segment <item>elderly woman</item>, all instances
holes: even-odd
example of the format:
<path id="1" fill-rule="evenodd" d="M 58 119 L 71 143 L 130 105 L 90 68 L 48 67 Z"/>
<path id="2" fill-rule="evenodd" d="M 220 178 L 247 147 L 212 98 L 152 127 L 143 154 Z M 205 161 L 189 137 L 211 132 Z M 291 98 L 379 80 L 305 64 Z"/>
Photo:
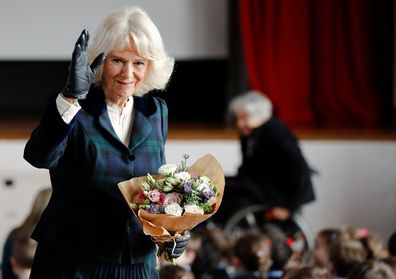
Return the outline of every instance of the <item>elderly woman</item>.
<path id="1" fill-rule="evenodd" d="M 312 172 L 301 151 L 298 141 L 290 130 L 272 114 L 272 103 L 263 93 L 256 91 L 248 91 L 232 99 L 229 105 L 229 109 L 240 135 L 242 162 L 235 177 L 226 177 L 227 190 L 223 198 L 222 205 L 216 215 L 218 222 L 222 223 L 236 211 L 242 207 L 258 203 L 266 205 L 269 209 L 267 217 L 283 220 L 289 219 L 291 213 L 298 210 L 306 203 L 314 200 L 314 195 L 311 178 Z"/>
<path id="2" fill-rule="evenodd" d="M 167 134 L 167 107 L 164 101 L 148 93 L 151 89 L 164 89 L 173 71 L 174 59 L 166 54 L 161 37 L 156 27 L 147 14 L 139 8 L 133 7 L 116 11 L 105 19 L 99 27 L 88 49 L 89 33 L 85 29 L 76 42 L 65 88 L 48 106 L 41 122 L 33 132 L 25 148 L 24 158 L 35 167 L 49 169 L 53 190 L 53 195 L 32 236 L 39 243 L 35 257 L 31 278 L 96 278 L 158 278 L 156 267 L 156 246 L 149 236 L 144 235 L 138 220 L 132 215 L 116 184 L 134 177 L 156 172 L 165 161 L 164 146 Z M 172 258 L 181 256 L 190 235 L 186 235 L 177 241 L 176 250 L 170 242 Z"/>

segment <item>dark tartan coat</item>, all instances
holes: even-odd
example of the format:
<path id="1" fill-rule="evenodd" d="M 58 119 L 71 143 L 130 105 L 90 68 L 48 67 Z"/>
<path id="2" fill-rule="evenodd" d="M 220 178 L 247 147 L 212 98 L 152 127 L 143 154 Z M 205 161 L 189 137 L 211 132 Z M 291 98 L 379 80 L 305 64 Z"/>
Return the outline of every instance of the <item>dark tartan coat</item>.
<path id="1" fill-rule="evenodd" d="M 159 166 L 165 163 L 164 146 L 167 134 L 167 108 L 165 102 L 157 97 L 147 94 L 142 97 L 134 97 L 134 117 L 130 143 L 127 148 L 118 138 L 112 127 L 107 111 L 103 90 L 92 86 L 86 100 L 80 101 L 82 107 L 69 125 L 64 122 L 58 112 L 54 100 L 48 107 L 39 125 L 33 132 L 24 150 L 24 158 L 35 167 L 49 169 L 53 192 L 52 196 L 32 236 L 40 244 L 78 256 L 109 262 L 120 263 L 126 248 L 130 251 L 129 263 L 145 263 L 155 265 L 155 246 L 149 237 L 144 235 L 140 225 L 129 209 L 116 184 L 134 177 L 157 172 Z"/>

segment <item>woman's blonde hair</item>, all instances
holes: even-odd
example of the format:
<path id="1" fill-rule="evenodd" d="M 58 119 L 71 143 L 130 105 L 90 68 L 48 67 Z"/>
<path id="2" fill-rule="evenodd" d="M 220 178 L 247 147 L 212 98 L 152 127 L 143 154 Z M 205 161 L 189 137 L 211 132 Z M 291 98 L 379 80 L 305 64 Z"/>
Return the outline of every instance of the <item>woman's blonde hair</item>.
<path id="1" fill-rule="evenodd" d="M 173 70 L 174 64 L 174 58 L 168 55 L 165 50 L 161 36 L 157 28 L 145 11 L 137 7 L 127 7 L 114 12 L 103 20 L 99 26 L 93 39 L 88 51 L 89 59 L 91 63 L 102 52 L 108 53 L 114 51 L 119 51 L 125 48 L 131 48 L 135 47 L 139 55 L 144 58 L 149 60 L 148 69 L 147 73 L 140 87 L 137 88 L 136 95 L 140 96 L 154 89 L 164 89 L 169 80 Z M 98 70 L 94 84 L 100 85 L 102 80 L 102 65 Z"/>

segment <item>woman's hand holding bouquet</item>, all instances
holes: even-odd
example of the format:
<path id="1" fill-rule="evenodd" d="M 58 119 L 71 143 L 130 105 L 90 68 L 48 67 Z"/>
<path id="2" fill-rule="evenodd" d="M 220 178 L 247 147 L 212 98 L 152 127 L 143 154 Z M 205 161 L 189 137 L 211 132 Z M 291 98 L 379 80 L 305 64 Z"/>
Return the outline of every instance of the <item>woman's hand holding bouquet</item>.
<path id="1" fill-rule="evenodd" d="M 190 167 L 186 166 L 187 155 L 184 156 L 184 160 L 180 165 L 168 164 L 161 166 L 158 171 L 158 175 L 153 176 L 149 174 L 144 177 L 140 177 L 119 183 L 119 187 L 126 201 L 134 213 L 136 213 L 143 227 L 143 231 L 152 237 L 159 247 L 159 254 L 164 256 L 168 260 L 180 256 L 184 250 L 189 238 L 189 231 L 198 224 L 207 219 L 215 213 L 220 205 L 224 189 L 224 175 L 223 170 L 214 157 L 209 154 L 201 158 Z"/>

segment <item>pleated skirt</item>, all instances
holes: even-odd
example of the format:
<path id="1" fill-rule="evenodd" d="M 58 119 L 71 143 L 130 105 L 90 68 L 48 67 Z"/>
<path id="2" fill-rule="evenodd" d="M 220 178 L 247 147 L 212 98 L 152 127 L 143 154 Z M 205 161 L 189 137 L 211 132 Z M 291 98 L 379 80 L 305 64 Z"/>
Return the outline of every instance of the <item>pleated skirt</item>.
<path id="1" fill-rule="evenodd" d="M 159 274 L 155 267 L 143 263 L 135 264 L 127 264 L 96 262 L 58 252 L 39 245 L 37 248 L 31 274 L 29 279 L 159 279 Z"/>

